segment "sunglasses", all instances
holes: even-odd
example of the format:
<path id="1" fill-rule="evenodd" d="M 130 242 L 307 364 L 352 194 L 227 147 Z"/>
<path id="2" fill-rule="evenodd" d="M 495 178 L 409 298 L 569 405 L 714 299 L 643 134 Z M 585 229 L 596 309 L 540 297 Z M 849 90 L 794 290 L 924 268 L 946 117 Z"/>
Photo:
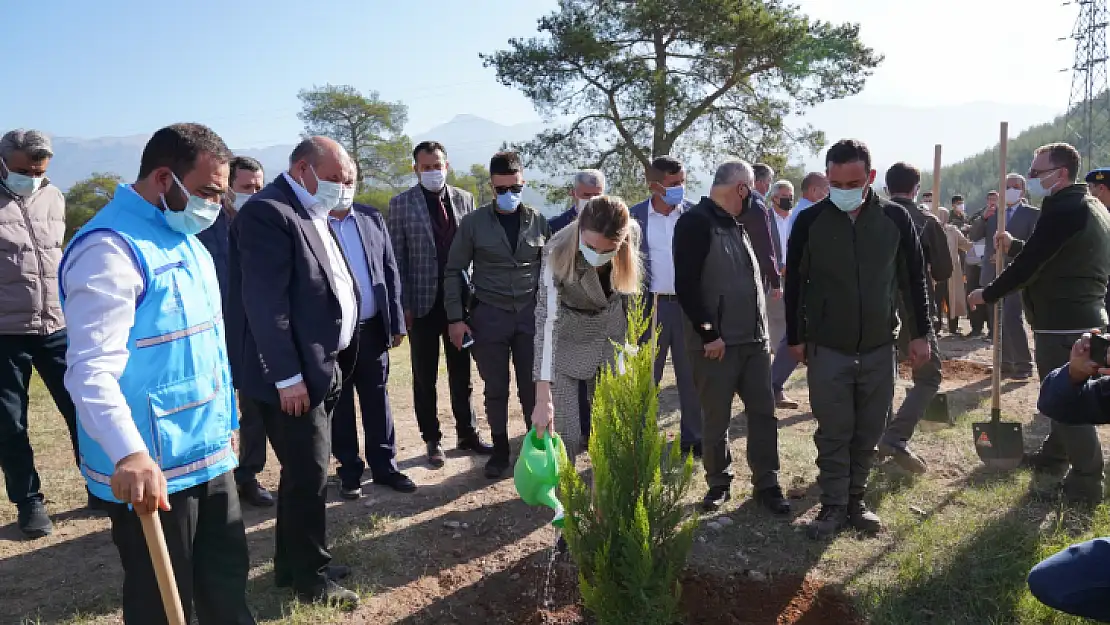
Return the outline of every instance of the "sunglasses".
<path id="1" fill-rule="evenodd" d="M 509 192 L 517 193 L 521 193 L 524 187 L 522 184 L 515 184 L 517 185 L 505 186 L 494 186 L 495 193 L 499 195 Z"/>

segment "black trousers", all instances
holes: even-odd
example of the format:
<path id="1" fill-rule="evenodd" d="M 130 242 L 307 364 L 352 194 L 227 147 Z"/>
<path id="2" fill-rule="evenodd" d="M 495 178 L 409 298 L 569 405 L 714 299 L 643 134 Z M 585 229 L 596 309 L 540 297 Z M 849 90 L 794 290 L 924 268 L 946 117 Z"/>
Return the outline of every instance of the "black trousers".
<path id="1" fill-rule="evenodd" d="M 508 412 L 511 379 L 510 374 L 510 360 L 516 381 L 517 394 L 527 429 L 531 429 L 531 418 L 535 403 L 535 385 L 532 379 L 534 359 L 535 324 L 535 306 L 534 302 L 519 311 L 508 311 L 486 304 L 478 304 L 471 313 L 469 325 L 473 334 L 474 342 L 471 352 L 484 384 L 486 418 L 490 426 L 491 434 L 498 436 L 507 436 Z"/>
<path id="2" fill-rule="evenodd" d="M 18 505 L 44 499 L 28 434 L 28 417 L 29 389 L 32 367 L 37 371 L 51 395 L 68 428 L 75 460 L 79 463 L 75 407 L 64 385 L 66 366 L 67 333 L 64 329 L 49 335 L 0 335 L 0 468 L 3 472 L 9 501 Z"/>
<path id="3" fill-rule="evenodd" d="M 441 281 L 436 302 L 430 312 L 423 317 L 414 319 L 409 334 L 414 400 L 414 408 L 423 440 L 427 443 L 442 441 L 442 435 L 437 410 L 437 385 L 441 344 L 445 355 L 452 411 L 456 422 L 456 434 L 460 440 L 477 436 L 476 416 L 471 400 L 472 391 L 471 376 L 471 358 L 469 350 L 457 350 L 448 338 L 446 313 L 443 304 L 443 287 Z"/>
<path id="4" fill-rule="evenodd" d="M 969 318 L 971 330 L 982 332 L 984 328 L 990 329 L 992 324 L 991 313 L 990 315 L 991 307 L 987 306 L 982 306 L 969 310 Z M 982 267 L 976 264 L 968 264 L 966 267 L 966 275 L 967 277 L 965 290 L 968 295 L 973 291 L 980 288 L 980 283 Z"/>
<path id="5" fill-rule="evenodd" d="M 331 452 L 330 420 L 341 391 L 338 374 L 325 400 L 300 416 L 288 415 L 277 405 L 242 396 L 240 401 L 244 409 L 257 411 L 262 417 L 270 442 L 281 465 L 277 502 L 274 566 L 275 581 L 280 585 L 290 584 L 300 593 L 315 594 L 326 586 L 325 570 L 332 558 L 326 547 L 326 493 L 327 473 Z"/>
<path id="6" fill-rule="evenodd" d="M 344 486 L 358 487 L 366 465 L 360 456 L 356 423 L 355 396 L 357 391 L 365 439 L 365 454 L 374 480 L 380 480 L 397 471 L 394 423 L 390 408 L 387 385 L 389 370 L 389 337 L 383 325 L 382 317 L 378 315 L 359 324 L 357 361 L 348 366 L 353 370 L 343 370 L 344 383 L 332 420 L 331 440 L 333 454 L 340 464 L 337 472 Z"/>
<path id="7" fill-rule="evenodd" d="M 240 408 L 239 435 L 239 457 L 240 463 L 234 473 L 236 484 L 245 485 L 252 484 L 257 481 L 257 475 L 263 471 L 267 457 L 267 436 L 265 424 L 261 414 L 241 404 Z"/>
<path id="8" fill-rule="evenodd" d="M 194 612 L 200 625 L 252 625 L 256 622 L 246 603 L 246 588 L 249 569 L 248 547 L 238 498 L 232 473 L 228 472 L 208 482 L 174 494 L 169 497 L 171 511 L 159 513 L 186 620 L 190 621 Z M 138 515 L 126 505 L 109 503 L 113 540 L 118 550 L 124 572 L 123 603 L 124 622 L 128 625 L 159 625 L 167 622 L 152 563 Z"/>

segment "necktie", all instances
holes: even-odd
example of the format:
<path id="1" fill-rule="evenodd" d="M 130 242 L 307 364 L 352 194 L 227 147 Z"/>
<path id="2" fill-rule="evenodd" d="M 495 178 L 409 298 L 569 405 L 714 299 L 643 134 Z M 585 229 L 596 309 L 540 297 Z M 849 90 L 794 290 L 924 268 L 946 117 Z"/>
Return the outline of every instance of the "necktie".
<path id="1" fill-rule="evenodd" d="M 436 201 L 438 208 L 439 217 L 444 225 L 449 224 L 449 219 L 447 214 L 446 207 L 441 194 L 436 194 Z"/>

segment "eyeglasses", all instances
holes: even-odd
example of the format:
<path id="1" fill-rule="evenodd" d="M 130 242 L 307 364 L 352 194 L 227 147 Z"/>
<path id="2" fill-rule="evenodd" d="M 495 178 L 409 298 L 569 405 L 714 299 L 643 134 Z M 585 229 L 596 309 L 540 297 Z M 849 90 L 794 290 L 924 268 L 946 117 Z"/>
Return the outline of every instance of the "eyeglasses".
<path id="1" fill-rule="evenodd" d="M 499 195 L 509 192 L 517 193 L 521 193 L 524 187 L 522 184 L 515 184 L 517 185 L 505 186 L 494 186 L 495 193 Z"/>
<path id="2" fill-rule="evenodd" d="M 1028 178 L 1039 178 L 1046 174 L 1056 171 L 1063 167 L 1053 167 L 1051 168 L 1040 170 L 1030 169 L 1028 173 Z"/>

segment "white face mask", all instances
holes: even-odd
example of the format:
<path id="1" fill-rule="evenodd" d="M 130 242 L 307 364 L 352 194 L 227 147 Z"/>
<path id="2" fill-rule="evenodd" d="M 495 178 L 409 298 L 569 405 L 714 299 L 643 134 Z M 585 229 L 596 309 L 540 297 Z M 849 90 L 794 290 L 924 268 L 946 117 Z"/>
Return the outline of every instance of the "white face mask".
<path id="1" fill-rule="evenodd" d="M 235 198 L 233 201 L 233 205 L 236 211 L 241 210 L 244 205 L 250 200 L 253 194 L 241 193 L 235 193 Z"/>
<path id="2" fill-rule="evenodd" d="M 576 212 L 580 214 L 584 209 L 590 200 L 582 198 L 576 198 L 575 202 L 576 208 Z"/>
<path id="3" fill-rule="evenodd" d="M 432 170 L 419 173 L 420 184 L 430 191 L 437 192 L 443 189 L 446 183 L 446 174 L 445 170 Z"/>
<path id="4" fill-rule="evenodd" d="M 355 193 L 355 189 L 354 185 L 343 185 L 341 189 L 341 193 L 338 206 L 339 210 L 349 210 L 353 205 Z"/>
<path id="5" fill-rule="evenodd" d="M 340 183 L 321 180 L 311 164 L 310 169 L 317 181 L 317 191 L 313 196 L 325 212 L 333 210 L 338 206 L 341 198 L 343 185 Z M 301 185 L 305 186 L 302 180 Z"/>
<path id="6" fill-rule="evenodd" d="M 4 160 L 0 158 L 0 165 L 3 165 L 7 177 L 4 182 L 10 190 L 24 198 L 30 197 L 33 194 L 41 187 L 44 181 L 45 177 L 34 177 L 16 173 L 11 171 Z"/>
<path id="7" fill-rule="evenodd" d="M 585 260 L 593 267 L 600 267 L 610 262 L 617 255 L 617 250 L 604 253 L 600 253 L 588 247 L 585 243 L 580 241 L 579 249 Z"/>
<path id="8" fill-rule="evenodd" d="M 1011 205 L 1015 204 L 1020 201 L 1023 192 L 1019 189 L 1007 188 L 1005 192 L 1005 197 L 1007 205 Z"/>

